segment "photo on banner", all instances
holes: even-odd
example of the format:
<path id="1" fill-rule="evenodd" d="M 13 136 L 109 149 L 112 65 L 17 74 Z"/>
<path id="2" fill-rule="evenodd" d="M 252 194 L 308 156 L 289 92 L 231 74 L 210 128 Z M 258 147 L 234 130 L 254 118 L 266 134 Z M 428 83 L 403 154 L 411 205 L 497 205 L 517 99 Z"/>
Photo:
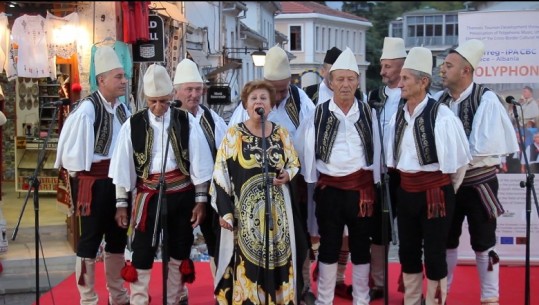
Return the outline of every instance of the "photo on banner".
<path id="1" fill-rule="evenodd" d="M 508 114 L 515 127 L 515 136 L 521 135 L 522 142 L 532 173 L 539 174 L 539 91 L 539 21 L 539 11 L 483 11 L 479 12 L 459 12 L 459 44 L 471 39 L 480 39 L 485 45 L 485 52 L 475 72 L 474 81 L 485 85 L 499 94 L 502 101 L 513 100 L 519 103 L 523 107 L 514 107 L 508 102 L 503 102 Z M 521 265 L 525 263 L 527 215 L 526 188 L 521 186 L 521 182 L 526 182 L 524 155 L 522 151 L 501 158 L 498 177 L 499 183 L 498 197 L 505 210 L 504 214 L 497 218 L 497 242 L 496 249 L 503 264 Z M 530 262 L 535 265 L 539 264 L 539 209 L 532 193 L 531 200 L 530 231 Z M 471 248 L 467 222 L 464 222 L 459 249 L 459 263 L 475 263 L 475 253 Z M 539 193 L 539 182 L 534 182 L 535 193 Z M 516 117 L 513 108 L 517 109 Z"/>

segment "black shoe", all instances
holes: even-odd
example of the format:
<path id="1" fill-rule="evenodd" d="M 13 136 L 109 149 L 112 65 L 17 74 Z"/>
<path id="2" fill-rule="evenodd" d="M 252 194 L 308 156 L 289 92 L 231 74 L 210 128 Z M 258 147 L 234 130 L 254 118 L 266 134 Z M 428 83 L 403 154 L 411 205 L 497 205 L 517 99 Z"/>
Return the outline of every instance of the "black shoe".
<path id="1" fill-rule="evenodd" d="M 339 297 L 351 300 L 353 300 L 352 292 L 353 290 L 352 285 L 348 285 L 343 282 L 339 282 L 341 283 L 337 283 L 335 287 L 335 295 L 339 296 Z"/>
<path id="2" fill-rule="evenodd" d="M 375 286 L 373 286 L 369 291 L 370 300 L 372 301 L 373 300 L 380 299 L 384 297 L 384 291 L 383 287 Z"/>
<path id="3" fill-rule="evenodd" d="M 305 305 L 314 305 L 316 300 L 316 298 L 312 292 L 310 291 L 306 291 L 302 296 L 302 300 Z"/>

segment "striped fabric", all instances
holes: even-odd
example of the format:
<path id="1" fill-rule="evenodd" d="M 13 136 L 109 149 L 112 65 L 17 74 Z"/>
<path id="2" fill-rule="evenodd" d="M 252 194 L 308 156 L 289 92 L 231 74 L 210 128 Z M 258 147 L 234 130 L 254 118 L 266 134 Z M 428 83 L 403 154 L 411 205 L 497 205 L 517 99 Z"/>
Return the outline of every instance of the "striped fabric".
<path id="1" fill-rule="evenodd" d="M 481 167 L 467 170 L 465 177 L 463 181 L 462 186 L 473 187 L 479 194 L 483 205 L 490 218 L 496 218 L 501 215 L 505 212 L 503 208 L 496 195 L 492 190 L 488 182 L 496 178 L 496 167 Z"/>
<path id="2" fill-rule="evenodd" d="M 159 193 L 159 184 L 160 174 L 151 174 L 147 179 L 142 181 L 140 178 L 137 184 L 137 194 L 134 203 L 132 222 L 135 228 L 141 231 L 145 231 L 146 225 L 147 209 L 148 203 L 152 196 Z M 180 170 L 175 170 L 165 174 L 166 188 L 165 193 L 170 194 L 180 192 L 184 192 L 193 189 L 194 187 L 189 177 L 182 174 Z"/>

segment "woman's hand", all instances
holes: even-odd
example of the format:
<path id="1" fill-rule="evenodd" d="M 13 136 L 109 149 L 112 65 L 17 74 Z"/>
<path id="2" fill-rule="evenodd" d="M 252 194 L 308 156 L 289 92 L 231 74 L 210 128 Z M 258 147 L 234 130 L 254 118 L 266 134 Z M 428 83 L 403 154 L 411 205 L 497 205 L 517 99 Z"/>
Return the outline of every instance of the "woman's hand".
<path id="1" fill-rule="evenodd" d="M 286 184 L 287 183 L 291 180 L 287 171 L 283 169 L 281 169 L 273 180 L 273 185 L 277 186 Z"/>
<path id="2" fill-rule="evenodd" d="M 231 220 L 228 221 L 224 219 L 224 218 L 220 216 L 219 219 L 219 223 L 222 228 L 232 231 L 233 229 L 233 225 Z M 231 219 L 232 215 L 230 214 L 228 214 L 224 216 Z M 229 217 L 226 216 L 231 216 Z"/>

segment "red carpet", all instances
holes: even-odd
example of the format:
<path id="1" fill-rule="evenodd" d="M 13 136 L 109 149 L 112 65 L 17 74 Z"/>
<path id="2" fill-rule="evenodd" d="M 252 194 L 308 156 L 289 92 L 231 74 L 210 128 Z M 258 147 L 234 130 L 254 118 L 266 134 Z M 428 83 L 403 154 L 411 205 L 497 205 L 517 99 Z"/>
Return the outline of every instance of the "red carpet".
<path id="1" fill-rule="evenodd" d="M 452 286 L 447 302 L 452 305 L 472 305 L 479 304 L 479 287 L 477 273 L 475 266 L 458 266 L 455 275 L 456 281 Z M 524 304 L 524 292 L 525 272 L 524 267 L 511 267 L 503 266 L 500 272 L 500 305 L 517 305 Z M 199 262 L 196 265 L 196 279 L 195 283 L 188 285 L 189 293 L 189 305 L 213 305 L 213 280 L 210 272 L 209 263 Z M 75 283 L 75 275 L 73 274 L 40 298 L 40 305 L 69 305 L 78 304 L 79 295 Z M 389 273 L 389 305 L 402 305 L 402 294 L 397 291 L 397 281 L 401 267 L 395 263 L 391 263 Z M 161 264 L 155 262 L 150 285 L 151 304 L 162 304 L 162 291 Z M 530 305 L 539 305 L 539 296 L 536 291 L 539 284 L 539 266 L 532 266 L 530 274 Z M 107 294 L 104 282 L 103 264 L 99 263 L 96 269 L 96 289 L 100 297 L 99 305 L 107 305 Z M 351 301 L 336 297 L 334 304 L 339 305 L 351 304 Z M 346 276 L 348 284 L 351 279 L 351 269 L 349 264 Z M 371 302 L 372 305 L 379 305 L 384 304 L 384 299 Z"/>

